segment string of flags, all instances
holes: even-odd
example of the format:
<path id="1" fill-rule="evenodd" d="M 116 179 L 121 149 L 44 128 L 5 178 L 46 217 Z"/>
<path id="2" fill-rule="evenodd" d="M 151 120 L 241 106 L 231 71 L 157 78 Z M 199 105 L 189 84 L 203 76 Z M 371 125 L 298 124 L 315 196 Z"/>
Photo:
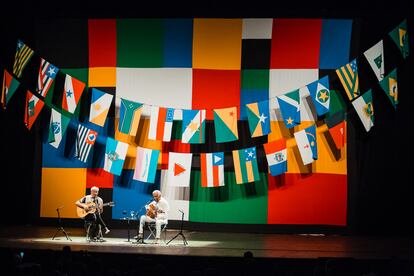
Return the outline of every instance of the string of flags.
<path id="1" fill-rule="evenodd" d="M 51 146 L 58 148 L 74 115 L 86 86 L 83 82 L 63 72 L 57 67 L 41 57 L 36 92 L 27 89 L 24 122 L 29 131 L 45 105 L 51 109 L 48 141 Z M 145 109 L 149 110 L 150 121 L 148 139 L 170 142 L 173 122 L 177 115 L 182 119 L 181 142 L 191 144 L 203 144 L 206 140 L 206 110 L 190 110 L 150 105 L 121 98 L 120 103 L 118 131 L 136 137 L 140 120 Z M 286 129 L 290 129 L 301 124 L 301 99 L 309 95 L 319 118 L 330 111 L 331 92 L 328 75 L 305 86 L 305 94 L 300 88 L 264 101 L 246 104 L 247 121 L 252 138 L 271 134 L 270 115 L 271 100 L 278 105 Z M 350 100 L 367 132 L 374 126 L 374 112 L 371 89 L 362 94 L 359 87 L 358 63 L 355 59 L 335 71 L 349 100 Z M 382 87 L 395 109 L 398 104 L 398 92 L 397 67 L 385 76 L 384 67 L 384 56 L 383 39 L 363 53 Z M 35 52 L 20 40 L 18 40 L 12 74 L 4 69 L 1 103 L 4 110 L 21 83 L 18 79 L 22 77 L 23 71 Z M 256 146 L 232 151 L 236 180 L 237 184 L 259 181 Z M 213 109 L 216 142 L 220 143 L 239 140 L 238 127 L 237 107 Z M 200 153 L 202 187 L 217 187 L 224 186 L 224 152 Z M 154 183 L 160 150 L 136 147 L 136 162 L 133 178 L 140 181 Z M 287 171 L 287 153 L 286 138 L 263 144 L 270 175 L 274 176 L 282 174 Z M 106 136 L 106 144 L 104 170 L 116 175 L 121 175 L 129 144 Z M 89 115 L 89 122 L 101 127 L 104 126 L 114 96 L 92 87 Z M 304 165 L 312 164 L 318 157 L 316 138 L 316 126 L 312 125 L 293 134 Z M 191 171 L 192 153 L 183 153 L 169 152 L 168 173 L 180 178 L 179 185 L 188 186 Z M 81 162 L 87 162 L 91 150 L 97 139 L 99 133 L 78 122 L 75 146 L 75 155 Z M 344 145 L 346 137 L 345 112 L 341 111 L 324 119 L 338 149 Z M 62 102 L 59 109 L 50 105 L 44 101 L 58 72 L 65 74 Z M 405 60 L 409 54 L 407 24 L 405 20 L 388 33 L 400 51 Z"/>

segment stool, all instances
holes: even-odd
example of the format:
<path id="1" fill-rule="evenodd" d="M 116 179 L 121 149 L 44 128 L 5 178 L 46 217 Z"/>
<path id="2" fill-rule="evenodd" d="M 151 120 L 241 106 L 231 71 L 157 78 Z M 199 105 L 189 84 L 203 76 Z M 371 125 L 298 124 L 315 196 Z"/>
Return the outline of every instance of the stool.
<path id="1" fill-rule="evenodd" d="M 147 222 L 146 221 L 145 226 L 149 231 L 150 232 L 146 239 L 144 240 L 148 241 L 151 237 L 154 239 L 156 238 L 156 223 L 154 222 Z M 164 243 L 166 242 L 166 238 L 167 232 L 166 233 L 167 224 L 163 224 L 161 225 L 161 229 L 160 238 L 163 233 L 164 233 Z"/>

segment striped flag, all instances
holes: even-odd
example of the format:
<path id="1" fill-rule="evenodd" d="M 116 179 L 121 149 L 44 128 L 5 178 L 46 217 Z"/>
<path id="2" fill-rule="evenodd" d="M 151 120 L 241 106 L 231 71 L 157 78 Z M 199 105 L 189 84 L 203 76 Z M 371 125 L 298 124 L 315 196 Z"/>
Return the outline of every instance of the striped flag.
<path id="1" fill-rule="evenodd" d="M 46 97 L 47 94 L 59 70 L 59 69 L 42 58 L 41 57 L 41 61 L 39 71 L 37 86 L 37 89 L 38 93 L 44 97 Z"/>
<path id="2" fill-rule="evenodd" d="M 257 161 L 256 152 L 256 148 L 254 147 L 238 150 L 233 150 L 233 155 L 234 167 L 236 179 L 236 184 L 241 184 L 260 180 Z"/>
<path id="3" fill-rule="evenodd" d="M 201 183 L 202 187 L 215 187 L 224 186 L 224 152 L 216 152 L 214 153 L 200 153 L 201 165 Z"/>
<path id="4" fill-rule="evenodd" d="M 343 66 L 336 70 L 336 72 L 342 84 L 349 99 L 350 100 L 352 100 L 359 96 L 360 93 L 359 86 L 358 71 L 356 59 L 354 59 L 349 63 Z"/>
<path id="5" fill-rule="evenodd" d="M 112 103 L 113 95 L 103 92 L 95 88 L 92 88 L 92 97 L 91 101 L 90 112 L 89 121 L 95 124 L 100 126 L 104 126 L 105 122 L 111 103 Z"/>
<path id="6" fill-rule="evenodd" d="M 62 114 L 58 111 L 53 108 L 52 107 L 51 112 L 51 113 L 49 129 L 48 141 L 50 145 L 56 148 L 58 148 L 63 137 L 66 131 L 70 121 L 70 118 L 67 117 Z"/>
<path id="7" fill-rule="evenodd" d="M 118 176 L 122 173 L 123 166 L 129 145 L 126 143 L 118 141 L 109 137 L 108 137 L 106 142 L 106 146 L 104 164 L 104 170 Z"/>
<path id="8" fill-rule="evenodd" d="M 4 69 L 3 81 L 1 99 L 1 105 L 3 109 L 6 109 L 6 107 L 9 101 L 16 91 L 20 84 L 20 82 L 16 79 L 8 72 Z"/>
<path id="9" fill-rule="evenodd" d="M 97 132 L 79 124 L 78 127 L 76 140 L 75 153 L 75 157 L 77 157 L 80 161 L 85 162 L 86 162 L 92 147 L 94 144 L 96 140 L 98 134 Z"/>
<path id="10" fill-rule="evenodd" d="M 28 90 L 27 93 L 26 97 L 25 112 L 24 122 L 27 128 L 30 130 L 35 121 L 43 108 L 44 104 L 45 103 L 41 100 L 34 94 Z"/>
<path id="11" fill-rule="evenodd" d="M 138 128 L 142 110 L 143 104 L 141 103 L 131 101 L 124 99 L 121 98 L 120 111 L 120 116 L 119 120 L 118 129 L 120 132 L 128 134 L 132 136 L 136 136 L 136 133 Z"/>
<path id="12" fill-rule="evenodd" d="M 20 40 L 18 40 L 17 45 L 16 53 L 15 54 L 15 58 L 13 66 L 13 74 L 20 78 L 25 67 L 33 55 L 34 53 L 32 49 L 31 49 L 25 44 Z"/>
<path id="13" fill-rule="evenodd" d="M 307 165 L 313 162 L 318 159 L 317 145 L 316 134 L 316 129 L 315 125 L 313 125 L 309 127 L 300 131 L 294 133 L 295 139 L 304 165 Z"/>
<path id="14" fill-rule="evenodd" d="M 151 106 L 151 110 L 149 132 L 149 139 L 154 140 L 171 141 L 172 126 L 174 117 L 174 108 L 167 108 L 155 106 Z"/>
<path id="15" fill-rule="evenodd" d="M 63 94 L 62 104 L 62 108 L 67 111 L 71 113 L 74 113 L 76 109 L 77 105 L 85 87 L 85 83 L 84 83 L 69 75 L 66 75 Z"/>
<path id="16" fill-rule="evenodd" d="M 271 142 L 264 144 L 264 148 L 271 176 L 276 176 L 285 173 L 287 170 L 287 155 L 286 140 L 284 139 L 279 139 L 281 140 Z"/>
<path id="17" fill-rule="evenodd" d="M 277 100 L 280 108 L 281 114 L 285 123 L 286 127 L 288 129 L 300 124 L 301 123 L 300 108 L 300 98 L 299 89 L 296 90 L 277 97 Z"/>
<path id="18" fill-rule="evenodd" d="M 139 147 L 137 147 L 136 161 L 134 174 L 133 178 L 140 181 L 150 183 L 154 183 L 156 174 L 157 167 L 160 151 L 156 150 Z"/>
<path id="19" fill-rule="evenodd" d="M 182 143 L 200 144 L 205 142 L 205 126 L 206 110 L 182 110 L 183 114 L 182 127 Z"/>

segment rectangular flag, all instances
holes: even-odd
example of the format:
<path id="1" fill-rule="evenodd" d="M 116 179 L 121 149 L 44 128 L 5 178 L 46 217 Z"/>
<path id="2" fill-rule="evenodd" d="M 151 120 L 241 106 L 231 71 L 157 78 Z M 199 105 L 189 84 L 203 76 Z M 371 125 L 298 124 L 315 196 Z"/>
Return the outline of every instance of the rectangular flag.
<path id="1" fill-rule="evenodd" d="M 44 59 L 42 57 L 41 60 L 38 77 L 37 88 L 37 92 L 45 98 L 47 94 L 59 70 L 57 67 L 51 64 Z"/>
<path id="2" fill-rule="evenodd" d="M 201 183 L 202 187 L 215 187 L 224 186 L 224 152 L 216 152 L 214 153 L 200 153 L 201 165 Z"/>
<path id="3" fill-rule="evenodd" d="M 367 60 L 375 74 L 379 82 L 380 81 L 384 78 L 384 55 L 383 40 L 381 40 L 369 49 L 368 50 L 364 52 L 364 54 Z"/>
<path id="4" fill-rule="evenodd" d="M 283 118 L 285 124 L 288 129 L 300 124 L 301 123 L 300 108 L 300 96 L 299 89 L 296 90 L 277 97 L 277 100 L 280 108 L 281 114 Z"/>
<path id="5" fill-rule="evenodd" d="M 74 113 L 78 104 L 86 84 L 77 79 L 66 74 L 65 81 L 63 95 L 62 104 L 62 108 L 67 111 L 71 113 Z"/>
<path id="6" fill-rule="evenodd" d="M 144 148 L 137 146 L 136 162 L 135 169 L 133 178 L 140 181 L 150 183 L 154 183 L 156 174 L 157 167 L 160 151 L 151 149 Z"/>
<path id="7" fill-rule="evenodd" d="M 286 141 L 283 137 L 282 139 L 264 144 L 264 148 L 266 155 L 266 157 L 268 164 L 271 176 L 276 176 L 285 173 L 287 170 L 287 152 Z"/>
<path id="8" fill-rule="evenodd" d="M 132 136 L 136 136 L 137 130 L 138 128 L 141 115 L 143 104 L 141 103 L 131 101 L 121 98 L 120 109 L 120 116 L 119 120 L 118 129 L 120 132 L 128 134 Z"/>
<path id="9" fill-rule="evenodd" d="M 85 162 L 86 162 L 92 147 L 94 144 L 96 140 L 98 134 L 97 132 L 79 124 L 78 127 L 76 140 L 75 149 L 75 157 L 77 157 L 80 161 Z"/>
<path id="10" fill-rule="evenodd" d="M 251 137 L 257 137 L 269 134 L 271 132 L 270 123 L 269 100 L 265 100 L 267 101 L 262 101 L 254 103 L 246 104 L 246 110 L 249 126 Z"/>
<path id="11" fill-rule="evenodd" d="M 256 148 L 254 147 L 238 150 L 233 150 L 233 155 L 234 167 L 236 179 L 236 184 L 240 184 L 252 182 L 260 180 L 260 176 L 259 174 L 256 153 Z"/>
<path id="12" fill-rule="evenodd" d="M 89 121 L 95 124 L 100 126 L 104 126 L 105 122 L 111 103 L 112 103 L 113 95 L 106 93 L 95 88 L 92 88 L 92 97 L 91 101 L 90 112 Z"/>
<path id="13" fill-rule="evenodd" d="M 24 122 L 29 131 L 40 113 L 45 103 L 41 100 L 34 94 L 28 90 L 27 91 L 25 109 L 25 113 Z"/>
<path id="14" fill-rule="evenodd" d="M 349 99 L 350 100 L 352 100 L 359 96 L 360 93 L 359 86 L 358 71 L 356 59 L 354 59 L 349 63 L 343 66 L 336 70 L 336 72 L 342 84 Z"/>
<path id="15" fill-rule="evenodd" d="M 150 124 L 149 129 L 149 134 L 148 139 L 153 140 L 161 140 L 167 142 L 171 140 L 172 127 L 174 116 L 174 108 L 167 108 L 155 106 L 151 106 Z"/>
<path id="16" fill-rule="evenodd" d="M 192 160 L 192 153 L 181 153 L 169 152 L 168 171 L 167 182 L 169 186 L 174 186 L 189 187 L 190 181 L 191 168 Z"/>
<path id="17" fill-rule="evenodd" d="M 329 77 L 328 75 L 318 80 L 307 85 L 310 95 L 315 107 L 318 116 L 321 116 L 329 112 L 330 108 L 330 100 Z"/>
<path id="18" fill-rule="evenodd" d="M 397 68 L 396 68 L 390 72 L 384 79 L 380 81 L 380 85 L 384 91 L 394 107 L 395 109 L 398 103 L 398 91 L 397 72 Z"/>
<path id="19" fill-rule="evenodd" d="M 1 105 L 3 109 L 6 109 L 6 107 L 10 99 L 14 94 L 20 84 L 20 82 L 16 79 L 8 72 L 4 69 L 3 81 L 1 99 Z"/>
<path id="20" fill-rule="evenodd" d="M 338 150 L 345 146 L 347 134 L 346 133 L 346 122 L 345 113 L 342 109 L 340 111 L 330 116 L 325 119 L 325 122 L 328 128 L 330 134 Z"/>
<path id="21" fill-rule="evenodd" d="M 106 142 L 106 146 L 104 164 L 104 170 L 118 176 L 122 173 L 123 166 L 129 145 L 126 143 L 118 141 L 109 137 L 108 137 Z"/>
<path id="22" fill-rule="evenodd" d="M 368 132 L 374 124 L 374 112 L 372 98 L 372 94 L 371 89 L 365 93 L 352 102 L 352 103 L 366 130 Z"/>
<path id="23" fill-rule="evenodd" d="M 206 110 L 182 110 L 183 114 L 182 125 L 182 143 L 200 144 L 205 142 L 205 128 Z"/>
<path id="24" fill-rule="evenodd" d="M 18 40 L 17 45 L 16 53 L 15 54 L 15 58 L 13 66 L 13 74 L 19 78 L 20 78 L 25 67 L 35 52 L 31 49 L 25 44 L 20 40 Z"/>
<path id="25" fill-rule="evenodd" d="M 238 123 L 237 108 L 235 107 L 229 107 L 231 108 L 217 109 L 213 109 L 214 115 L 214 122 L 216 138 L 217 143 L 233 141 L 238 140 L 238 136 L 237 121 Z"/>
<path id="26" fill-rule="evenodd" d="M 389 34 L 394 42 L 397 46 L 405 59 L 409 54 L 409 40 L 407 30 L 407 22 L 405 18 L 397 27 L 395 27 Z"/>
<path id="27" fill-rule="evenodd" d="M 67 117 L 62 114 L 58 111 L 53 108 L 51 108 L 51 113 L 49 129 L 48 141 L 50 145 L 56 148 L 58 148 L 63 137 L 70 122 L 70 118 Z"/>
<path id="28" fill-rule="evenodd" d="M 305 129 L 294 133 L 295 139 L 304 165 L 307 165 L 318 159 L 317 146 L 316 133 L 316 129 L 315 125 L 313 125 Z"/>

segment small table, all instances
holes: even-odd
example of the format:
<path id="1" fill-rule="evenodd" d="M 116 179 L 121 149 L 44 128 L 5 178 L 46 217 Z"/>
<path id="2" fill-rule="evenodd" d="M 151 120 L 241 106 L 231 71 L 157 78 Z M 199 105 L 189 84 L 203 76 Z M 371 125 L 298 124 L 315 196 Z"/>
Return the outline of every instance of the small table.
<path id="1" fill-rule="evenodd" d="M 127 241 L 130 242 L 130 221 L 134 221 L 135 220 L 136 222 L 137 218 L 135 216 L 133 217 L 128 216 L 130 217 L 124 217 L 120 219 L 122 220 L 126 220 L 127 222 L 128 239 Z"/>

